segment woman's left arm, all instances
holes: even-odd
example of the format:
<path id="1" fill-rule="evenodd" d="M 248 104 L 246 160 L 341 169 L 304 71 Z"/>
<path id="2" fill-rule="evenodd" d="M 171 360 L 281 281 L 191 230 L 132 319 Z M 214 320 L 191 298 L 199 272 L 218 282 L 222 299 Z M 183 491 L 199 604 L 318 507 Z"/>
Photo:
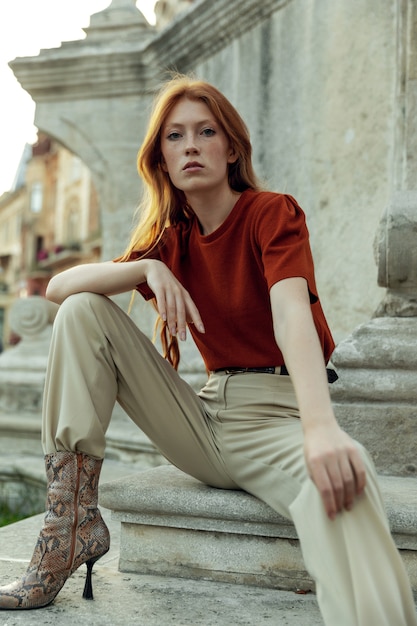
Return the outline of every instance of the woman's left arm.
<path id="1" fill-rule="evenodd" d="M 275 337 L 294 385 L 304 434 L 304 451 L 307 468 L 311 478 L 320 492 L 327 514 L 331 520 L 343 509 L 351 510 L 355 497 L 364 490 L 366 478 L 364 465 L 356 445 L 337 423 L 331 403 L 323 354 L 312 315 L 306 279 L 297 277 L 283 280 L 273 285 L 270 295 Z"/>

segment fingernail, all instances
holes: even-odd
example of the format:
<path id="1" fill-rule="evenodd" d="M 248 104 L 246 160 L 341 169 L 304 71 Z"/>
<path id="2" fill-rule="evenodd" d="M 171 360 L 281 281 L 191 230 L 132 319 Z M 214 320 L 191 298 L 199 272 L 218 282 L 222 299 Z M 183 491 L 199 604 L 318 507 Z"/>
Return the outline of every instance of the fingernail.
<path id="1" fill-rule="evenodd" d="M 198 326 L 198 330 L 203 333 L 205 333 L 205 328 L 203 324 L 199 324 Z"/>
<path id="2" fill-rule="evenodd" d="M 170 333 L 171 331 L 171 335 L 173 336 L 176 336 L 177 330 L 176 332 L 176 327 L 172 327 Z"/>
<path id="3" fill-rule="evenodd" d="M 185 341 L 186 337 L 186 333 L 185 332 L 181 332 L 180 335 L 180 339 L 183 341 Z"/>

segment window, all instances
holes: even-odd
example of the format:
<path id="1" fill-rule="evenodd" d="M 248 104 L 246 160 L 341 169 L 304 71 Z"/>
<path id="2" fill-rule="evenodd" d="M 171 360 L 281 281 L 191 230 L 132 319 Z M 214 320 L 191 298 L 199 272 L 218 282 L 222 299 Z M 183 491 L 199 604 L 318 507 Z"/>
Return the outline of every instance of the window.
<path id="1" fill-rule="evenodd" d="M 41 212 L 43 203 L 43 186 L 41 182 L 34 182 L 31 187 L 30 204 L 30 209 L 33 213 L 37 213 Z"/>

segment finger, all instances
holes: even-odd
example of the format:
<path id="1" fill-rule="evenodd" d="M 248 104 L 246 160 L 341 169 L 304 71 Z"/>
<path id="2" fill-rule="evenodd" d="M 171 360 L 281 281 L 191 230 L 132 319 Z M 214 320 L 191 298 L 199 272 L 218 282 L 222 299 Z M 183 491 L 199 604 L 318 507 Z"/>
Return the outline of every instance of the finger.
<path id="1" fill-rule="evenodd" d="M 174 293 L 170 290 L 165 294 L 166 304 L 166 320 L 169 332 L 172 336 L 176 336 L 177 332 L 177 302 Z"/>
<path id="2" fill-rule="evenodd" d="M 162 320 L 165 321 L 167 320 L 167 315 L 166 304 L 165 295 L 163 294 L 158 294 L 154 292 L 157 310 Z"/>
<path id="3" fill-rule="evenodd" d="M 355 480 L 355 489 L 356 495 L 360 495 L 363 491 L 366 485 L 366 468 L 363 460 L 359 450 L 355 447 L 351 454 L 350 461 Z"/>
<path id="4" fill-rule="evenodd" d="M 324 464 L 318 464 L 316 465 L 313 463 L 310 468 L 310 476 L 317 488 L 320 494 L 326 513 L 331 520 L 335 519 L 338 509 L 332 484 L 326 468 Z"/>
<path id="5" fill-rule="evenodd" d="M 190 323 L 194 324 L 198 331 L 205 334 L 205 328 L 199 312 L 196 306 L 191 297 L 187 293 L 187 297 L 185 301 L 187 314 L 187 318 Z"/>
<path id="6" fill-rule="evenodd" d="M 340 461 L 340 470 L 343 482 L 343 497 L 342 506 L 347 510 L 351 510 L 353 506 L 354 500 L 356 493 L 356 483 L 355 474 L 349 458 L 350 457 L 345 456 Z"/>
<path id="7" fill-rule="evenodd" d="M 175 300 L 176 308 L 176 326 L 179 337 L 183 342 L 186 338 L 186 311 L 182 293 L 178 293 Z"/>
<path id="8" fill-rule="evenodd" d="M 336 458 L 330 462 L 328 466 L 326 467 L 332 491 L 337 513 L 341 511 L 344 507 L 345 491 L 345 487 L 344 480 L 339 463 Z"/>

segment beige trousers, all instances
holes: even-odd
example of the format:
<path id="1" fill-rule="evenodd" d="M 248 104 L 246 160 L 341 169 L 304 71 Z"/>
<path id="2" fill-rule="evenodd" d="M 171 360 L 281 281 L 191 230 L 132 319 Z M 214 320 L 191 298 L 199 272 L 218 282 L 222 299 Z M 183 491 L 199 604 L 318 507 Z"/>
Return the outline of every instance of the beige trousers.
<path id="1" fill-rule="evenodd" d="M 55 321 L 44 397 L 43 442 L 45 454 L 61 450 L 80 451 L 101 459 L 105 451 L 105 436 L 115 401 L 119 402 L 131 418 L 174 465 L 205 483 L 221 488 L 232 489 L 241 488 L 260 498 L 277 511 L 293 520 L 299 537 L 306 566 L 316 583 L 318 601 L 326 626 L 417 626 L 416 614 L 409 583 L 402 561 L 391 537 L 372 463 L 361 447 L 368 472 L 366 491 L 351 511 L 339 514 L 333 522 L 328 519 L 316 488 L 307 475 L 303 453 L 303 437 L 292 384 L 289 377 L 267 374 L 212 374 L 199 396 L 183 381 L 126 314 L 107 297 L 84 293 L 71 296 L 62 304 Z"/>

